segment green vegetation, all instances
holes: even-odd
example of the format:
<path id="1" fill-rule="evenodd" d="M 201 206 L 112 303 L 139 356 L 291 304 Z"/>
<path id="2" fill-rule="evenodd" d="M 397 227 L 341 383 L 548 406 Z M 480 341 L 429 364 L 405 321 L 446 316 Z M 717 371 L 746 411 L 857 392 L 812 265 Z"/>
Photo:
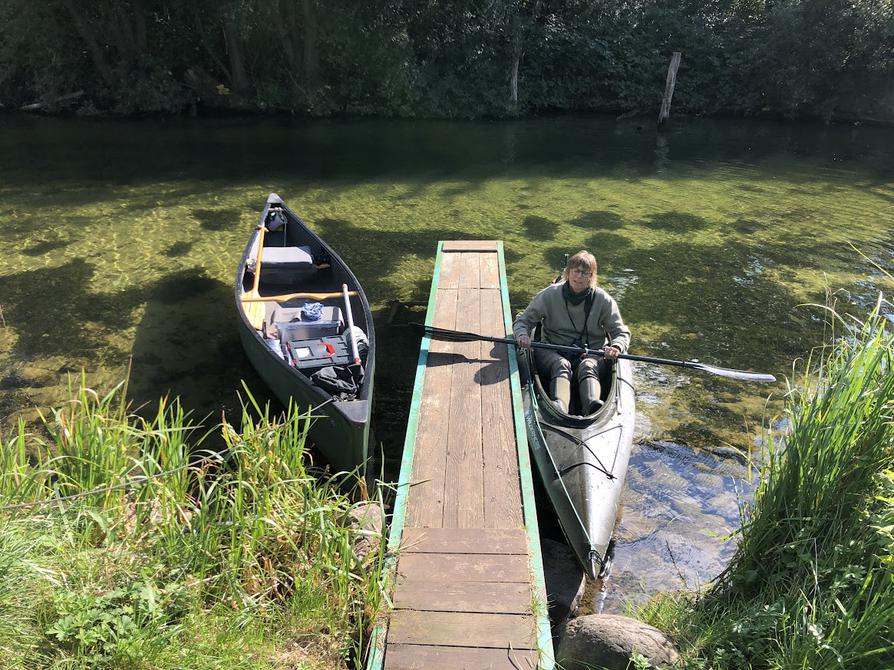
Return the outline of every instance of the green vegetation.
<path id="1" fill-rule="evenodd" d="M 894 344 L 888 323 L 876 310 L 861 328 L 840 342 L 819 361 L 819 375 L 809 364 L 799 386 L 789 391 L 786 432 L 775 439 L 762 465 L 761 480 L 753 504 L 743 507 L 743 527 L 736 552 L 729 566 L 709 591 L 696 597 L 672 596 L 657 599 L 645 609 L 649 621 L 672 632 L 681 642 L 693 668 L 891 668 L 894 664 L 894 445 Z"/>
<path id="2" fill-rule="evenodd" d="M 308 471 L 304 440 L 310 417 L 292 408 L 285 418 L 274 418 L 248 398 L 240 430 L 225 422 L 219 427 L 228 448 L 223 455 L 195 455 L 207 435 L 189 421 L 178 402 L 160 402 L 154 420 L 141 419 L 129 412 L 121 386 L 102 398 L 82 382 L 70 403 L 43 422 L 48 439 L 26 434 L 23 426 L 0 446 L 0 663 L 3 668 L 227 668 L 340 668 L 362 648 L 378 603 L 383 544 L 357 521 L 367 503 L 351 503 L 333 479 L 321 482 Z"/>
<path id="3" fill-rule="evenodd" d="M 107 111 L 120 114 L 195 111 L 198 107 L 327 115 L 338 113 L 461 117 L 500 116 L 549 110 L 657 112 L 671 51 L 684 52 L 673 109 L 685 112 L 894 119 L 889 83 L 894 73 L 894 9 L 888 0 L 737 0 L 673 2 L 666 0 L 493 0 L 488 2 L 376 0 L 358 3 L 347 0 L 187 0 L 175 4 L 158 0 L 44 0 L 0 0 L 0 102 L 11 108 L 41 100 L 50 111 L 69 107 L 86 114 Z"/>

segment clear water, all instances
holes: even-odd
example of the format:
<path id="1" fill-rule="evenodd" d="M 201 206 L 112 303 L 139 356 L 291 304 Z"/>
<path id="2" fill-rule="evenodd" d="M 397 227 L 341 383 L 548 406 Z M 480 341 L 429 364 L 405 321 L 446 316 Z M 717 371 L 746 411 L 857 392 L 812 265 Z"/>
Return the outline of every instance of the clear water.
<path id="1" fill-rule="evenodd" d="M 638 121 L 566 117 L 507 122 L 220 120 L 104 121 L 0 117 L 0 430 L 66 399 L 69 375 L 84 369 L 89 382 L 104 389 L 130 375 L 129 396 L 137 407 L 177 393 L 199 418 L 234 412 L 242 378 L 263 398 L 264 389 L 242 355 L 235 329 L 232 283 L 244 243 L 268 192 L 276 191 L 342 254 L 362 281 L 375 310 L 380 340 L 375 427 L 388 475 L 396 476 L 419 342 L 402 324 L 421 317 L 439 239 L 480 238 L 504 240 L 512 306 L 519 309 L 554 276 L 563 254 L 587 247 L 600 259 L 600 282 L 616 296 L 634 334 L 632 352 L 788 375 L 793 362 L 824 341 L 825 317 L 818 308 L 832 291 L 838 307 L 859 315 L 893 284 L 875 265 L 891 272 L 894 261 L 894 129 L 806 126 L 762 122 L 679 120 L 661 136 Z M 738 524 L 737 491 L 749 491 L 740 457 L 760 441 L 762 424 L 773 421 L 786 385 L 753 385 L 660 366 L 637 365 L 638 431 L 606 610 L 616 610 L 657 590 L 704 583 L 720 571 L 732 545 L 721 538 Z"/>

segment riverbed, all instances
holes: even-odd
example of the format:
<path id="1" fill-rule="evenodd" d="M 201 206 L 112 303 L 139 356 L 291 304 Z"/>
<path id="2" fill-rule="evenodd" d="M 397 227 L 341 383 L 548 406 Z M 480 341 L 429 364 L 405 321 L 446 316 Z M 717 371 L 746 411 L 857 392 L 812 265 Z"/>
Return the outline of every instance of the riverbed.
<path id="1" fill-rule="evenodd" d="M 894 129 L 759 121 L 679 119 L 659 135 L 650 121 L 589 117 L 553 117 L 496 122 L 252 119 L 154 119 L 134 121 L 0 116 L 0 428 L 6 436 L 20 418 L 32 425 L 40 413 L 64 402 L 82 370 L 90 384 L 105 389 L 128 378 L 128 396 L 136 408 L 149 406 L 165 394 L 179 395 L 196 420 L 218 421 L 222 411 L 234 417 L 242 380 L 263 399 L 267 393 L 242 354 L 235 328 L 232 281 L 245 242 L 268 193 L 274 190 L 343 256 L 363 284 L 373 307 L 379 341 L 374 428 L 385 479 L 396 479 L 419 342 L 405 324 L 423 317 L 438 239 L 503 239 L 512 307 L 519 309 L 555 276 L 564 255 L 586 247 L 599 258 L 599 281 L 617 300 L 633 334 L 632 353 L 771 372 L 781 380 L 776 385 L 755 385 L 662 366 L 636 364 L 638 421 L 606 610 L 615 612 L 660 590 L 698 587 L 720 572 L 733 546 L 728 537 L 739 522 L 739 503 L 753 491 L 747 465 L 774 428 L 784 427 L 782 398 L 814 349 L 847 332 L 822 305 L 860 317 L 872 307 L 881 291 L 891 294 L 894 246 Z"/>

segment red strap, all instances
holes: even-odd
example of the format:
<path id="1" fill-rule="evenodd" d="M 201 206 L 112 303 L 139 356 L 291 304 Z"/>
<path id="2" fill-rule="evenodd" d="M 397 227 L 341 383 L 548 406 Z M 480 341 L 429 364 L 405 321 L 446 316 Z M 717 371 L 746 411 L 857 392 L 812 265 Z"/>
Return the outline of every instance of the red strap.
<path id="1" fill-rule="evenodd" d="M 323 342 L 324 347 L 326 348 L 327 352 L 326 356 L 328 357 L 332 357 L 335 353 L 335 349 L 333 345 L 332 344 L 327 342 Z"/>

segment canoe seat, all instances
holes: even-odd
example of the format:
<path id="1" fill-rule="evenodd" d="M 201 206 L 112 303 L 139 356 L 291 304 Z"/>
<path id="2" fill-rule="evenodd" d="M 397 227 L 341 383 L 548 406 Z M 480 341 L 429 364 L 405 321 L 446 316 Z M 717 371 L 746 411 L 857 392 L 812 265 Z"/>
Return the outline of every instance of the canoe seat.
<path id="1" fill-rule="evenodd" d="M 277 284 L 291 284 L 317 271 L 313 258 L 311 248 L 307 246 L 269 246 L 265 245 L 262 258 L 262 279 L 264 283 Z"/>

